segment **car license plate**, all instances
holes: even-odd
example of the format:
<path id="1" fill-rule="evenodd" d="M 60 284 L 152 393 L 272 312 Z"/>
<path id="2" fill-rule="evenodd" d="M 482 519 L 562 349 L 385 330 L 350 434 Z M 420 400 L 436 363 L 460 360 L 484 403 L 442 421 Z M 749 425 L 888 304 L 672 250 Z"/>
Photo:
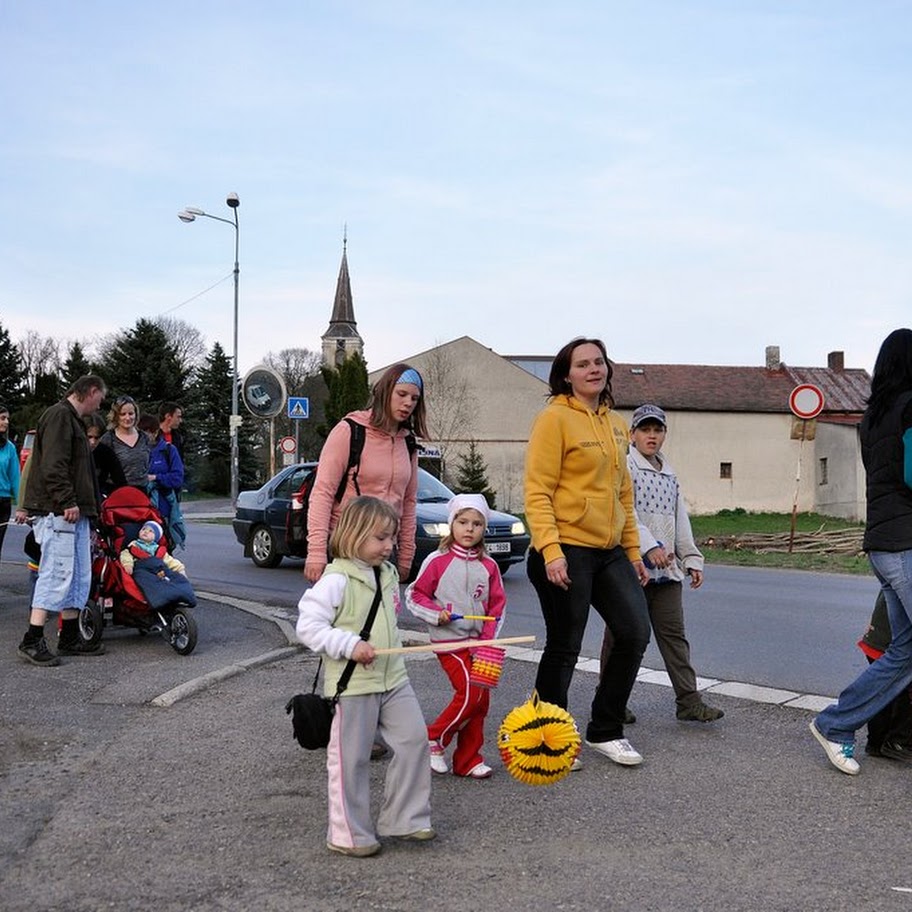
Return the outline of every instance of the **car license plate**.
<path id="1" fill-rule="evenodd" d="M 486 550 L 490 553 L 510 553 L 511 549 L 511 542 L 494 542 L 485 544 Z"/>

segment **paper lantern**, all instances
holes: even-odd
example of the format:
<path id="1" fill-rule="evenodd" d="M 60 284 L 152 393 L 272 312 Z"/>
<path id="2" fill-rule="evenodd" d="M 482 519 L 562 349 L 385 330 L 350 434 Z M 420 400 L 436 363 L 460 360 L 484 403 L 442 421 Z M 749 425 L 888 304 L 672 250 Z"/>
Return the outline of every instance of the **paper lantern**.
<path id="1" fill-rule="evenodd" d="M 471 666 L 469 680 L 471 685 L 492 689 L 498 685 L 505 659 L 505 650 L 501 648 L 488 646 L 489 647 L 479 647 L 472 650 Z"/>
<path id="2" fill-rule="evenodd" d="M 507 771 L 519 781 L 532 785 L 548 785 L 567 776 L 581 748 L 581 738 L 573 717 L 564 709 L 554 704 L 541 701 L 534 689 L 529 700 L 509 712 L 501 724 L 498 735 L 498 747 Z"/>

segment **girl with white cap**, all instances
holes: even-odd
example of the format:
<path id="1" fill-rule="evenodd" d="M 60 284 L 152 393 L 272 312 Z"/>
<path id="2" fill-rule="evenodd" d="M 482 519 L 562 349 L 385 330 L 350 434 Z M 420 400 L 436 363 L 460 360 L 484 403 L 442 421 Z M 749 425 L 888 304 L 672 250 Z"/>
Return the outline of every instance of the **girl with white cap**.
<path id="1" fill-rule="evenodd" d="M 453 698 L 428 727 L 431 769 L 441 774 L 449 772 L 445 752 L 451 741 L 456 740 L 453 762 L 453 774 L 476 779 L 489 778 L 493 772 L 482 758 L 483 729 L 490 702 L 490 688 L 476 684 L 471 671 L 474 659 L 471 641 L 495 638 L 502 623 L 506 598 L 498 565 L 486 554 L 483 538 L 491 514 L 487 502 L 481 494 L 458 494 L 448 504 L 449 534 L 441 542 L 439 549 L 424 560 L 416 578 L 406 591 L 406 603 L 412 613 L 429 624 L 431 642 L 466 641 L 466 649 L 436 654 L 454 689 Z"/>

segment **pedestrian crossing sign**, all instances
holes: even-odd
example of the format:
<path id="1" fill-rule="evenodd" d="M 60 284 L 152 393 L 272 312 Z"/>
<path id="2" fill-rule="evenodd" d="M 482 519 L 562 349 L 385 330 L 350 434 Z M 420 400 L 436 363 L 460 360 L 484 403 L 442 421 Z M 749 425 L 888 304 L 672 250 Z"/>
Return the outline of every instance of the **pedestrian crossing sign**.
<path id="1" fill-rule="evenodd" d="M 287 404 L 288 411 L 287 412 L 288 418 L 295 419 L 309 419 L 309 398 L 305 397 L 289 397 Z"/>

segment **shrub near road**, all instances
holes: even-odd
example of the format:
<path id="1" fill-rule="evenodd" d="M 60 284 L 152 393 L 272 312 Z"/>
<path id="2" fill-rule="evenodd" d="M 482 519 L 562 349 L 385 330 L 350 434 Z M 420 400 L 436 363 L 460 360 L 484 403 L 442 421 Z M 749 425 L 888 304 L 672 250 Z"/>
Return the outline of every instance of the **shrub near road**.
<path id="1" fill-rule="evenodd" d="M 790 513 L 751 513 L 738 509 L 705 516 L 691 516 L 695 540 L 709 563 L 797 569 L 869 575 L 871 571 L 867 558 L 860 549 L 864 524 L 813 513 L 797 514 L 791 554 L 789 548 L 792 518 Z"/>

